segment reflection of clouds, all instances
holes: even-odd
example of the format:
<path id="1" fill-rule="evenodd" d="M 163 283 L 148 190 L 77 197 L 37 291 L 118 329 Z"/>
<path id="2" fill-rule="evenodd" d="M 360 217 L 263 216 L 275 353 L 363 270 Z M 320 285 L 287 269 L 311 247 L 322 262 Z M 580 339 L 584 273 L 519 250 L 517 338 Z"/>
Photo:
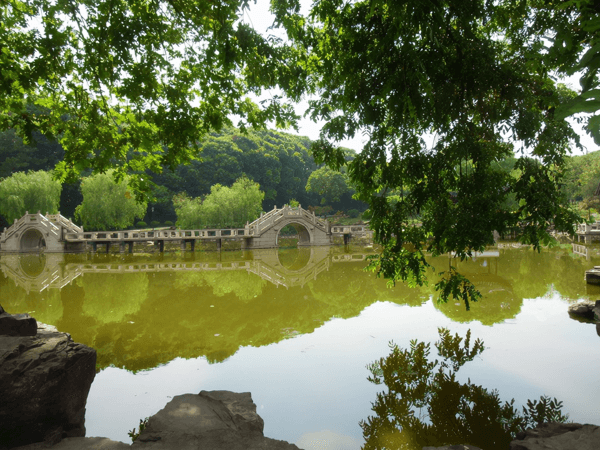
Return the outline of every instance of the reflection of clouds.
<path id="1" fill-rule="evenodd" d="M 318 432 L 306 433 L 295 443 L 300 449 L 309 450 L 359 450 L 362 444 L 354 438 L 336 433 L 329 430 L 324 430 Z"/>

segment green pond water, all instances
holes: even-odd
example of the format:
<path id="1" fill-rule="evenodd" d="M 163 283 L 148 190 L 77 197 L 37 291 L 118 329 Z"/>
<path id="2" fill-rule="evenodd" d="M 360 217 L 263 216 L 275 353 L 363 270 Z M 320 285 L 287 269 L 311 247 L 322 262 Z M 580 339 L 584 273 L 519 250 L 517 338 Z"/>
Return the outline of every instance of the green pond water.
<path id="1" fill-rule="evenodd" d="M 98 350 L 97 374 L 88 399 L 86 419 L 87 434 L 130 442 L 127 432 L 138 425 L 139 419 L 155 414 L 175 395 L 210 390 L 250 391 L 265 424 L 265 436 L 294 442 L 301 448 L 359 449 L 363 442 L 359 421 L 368 418 L 376 393 L 384 388 L 368 383 L 366 365 L 388 354 L 390 340 L 407 347 L 411 339 L 435 342 L 439 326 L 462 335 L 469 329 L 486 343 L 484 353 L 461 370 L 459 376 L 491 389 L 498 389 L 503 400 L 516 399 L 517 406 L 545 394 L 564 401 L 563 409 L 576 422 L 600 424 L 600 337 L 596 326 L 571 319 L 567 312 L 568 305 L 581 299 L 600 298 L 583 280 L 585 270 L 600 264 L 600 256 L 575 254 L 570 246 L 544 250 L 540 253 L 507 244 L 492 248 L 472 260 L 461 262 L 444 257 L 431 259 L 437 270 L 444 270 L 451 263 L 472 280 L 484 296 L 467 311 L 462 303 L 438 304 L 433 286 L 412 289 L 400 284 L 388 289 L 386 282 L 363 270 L 371 250 L 359 247 L 329 247 L 243 252 L 239 251 L 125 255 L 1 255 L 0 304 L 10 313 L 27 313 L 72 335 L 73 339 Z"/>

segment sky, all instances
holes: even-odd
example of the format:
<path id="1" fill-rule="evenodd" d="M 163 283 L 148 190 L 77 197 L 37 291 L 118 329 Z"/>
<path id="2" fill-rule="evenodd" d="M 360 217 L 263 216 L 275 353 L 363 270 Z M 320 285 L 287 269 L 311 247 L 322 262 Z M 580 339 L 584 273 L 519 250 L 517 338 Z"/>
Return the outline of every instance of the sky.
<path id="1" fill-rule="evenodd" d="M 258 31 L 264 34 L 270 33 L 282 37 L 286 37 L 281 31 L 267 30 L 273 23 L 274 16 L 270 13 L 269 8 L 270 1 L 266 0 L 256 0 L 256 3 L 250 3 L 250 10 L 244 14 L 243 20 L 250 24 Z M 293 134 L 297 134 L 302 136 L 306 136 L 313 140 L 318 139 L 323 122 L 317 123 L 308 118 L 303 117 L 299 122 L 299 131 L 296 133 L 293 129 L 284 131 Z M 589 153 L 600 150 L 600 147 L 596 145 L 590 136 L 583 130 L 581 126 L 570 120 L 571 124 L 580 137 L 582 145 L 586 148 L 582 151 L 574 147 L 571 154 L 575 155 Z M 336 144 L 353 150 L 360 152 L 366 140 L 362 135 L 357 135 L 354 139 L 341 141 Z M 573 90 L 579 90 L 578 76 L 574 76 L 562 81 Z M 303 116 L 308 106 L 307 99 L 295 106 L 296 113 Z M 311 2 L 310 0 L 301 0 L 302 9 L 301 13 L 307 16 Z M 265 97 L 276 93 L 272 92 L 266 93 Z"/>

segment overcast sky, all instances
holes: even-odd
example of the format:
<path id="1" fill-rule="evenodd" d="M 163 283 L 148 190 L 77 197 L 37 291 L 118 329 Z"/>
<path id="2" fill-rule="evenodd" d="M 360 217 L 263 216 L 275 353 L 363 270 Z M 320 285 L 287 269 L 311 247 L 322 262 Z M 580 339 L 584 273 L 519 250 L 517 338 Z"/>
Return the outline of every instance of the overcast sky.
<path id="1" fill-rule="evenodd" d="M 279 32 L 275 34 L 274 30 L 267 31 L 267 28 L 273 24 L 273 16 L 269 11 L 269 6 L 270 2 L 267 0 L 257 0 L 255 4 L 251 2 L 250 11 L 244 14 L 244 19 L 256 29 L 264 34 L 269 33 L 284 37 L 284 33 Z M 299 123 L 299 131 L 297 134 L 308 137 L 315 140 L 319 137 L 320 130 L 323 124 L 314 122 L 308 118 L 302 118 Z M 586 151 L 589 153 L 600 149 L 593 141 L 589 135 L 583 131 L 581 127 L 572 122 L 575 129 L 581 137 L 582 144 L 586 147 Z M 360 135 L 351 140 L 347 140 L 337 143 L 339 145 L 353 149 L 357 151 L 361 151 L 365 139 Z M 578 78 L 574 77 L 564 81 L 571 89 L 579 90 Z M 310 0 L 301 0 L 302 6 L 302 13 L 306 15 L 308 13 L 311 2 Z M 306 101 L 296 106 L 296 113 L 303 115 L 308 105 Z M 573 154 L 582 154 L 580 150 L 574 149 Z M 296 134 L 294 130 L 284 130 L 289 133 Z"/>

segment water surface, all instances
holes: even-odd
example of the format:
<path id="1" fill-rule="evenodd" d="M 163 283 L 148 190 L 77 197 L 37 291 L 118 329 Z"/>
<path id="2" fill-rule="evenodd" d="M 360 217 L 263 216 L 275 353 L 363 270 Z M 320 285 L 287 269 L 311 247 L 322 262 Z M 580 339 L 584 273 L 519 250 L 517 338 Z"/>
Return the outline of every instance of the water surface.
<path id="1" fill-rule="evenodd" d="M 127 431 L 163 407 L 173 395 L 217 389 L 250 391 L 266 426 L 264 435 L 297 443 L 302 448 L 359 449 L 363 439 L 359 421 L 367 418 L 378 387 L 368 383 L 366 365 L 388 354 L 390 340 L 407 347 L 411 339 L 436 341 L 438 326 L 464 335 L 468 329 L 487 344 L 485 353 L 464 368 L 460 376 L 500 392 L 502 399 L 516 398 L 518 405 L 544 394 L 561 399 L 574 422 L 600 423 L 598 388 L 600 380 L 600 339 L 595 326 L 570 319 L 567 313 L 568 303 L 597 296 L 583 281 L 584 270 L 600 263 L 600 257 L 575 255 L 569 247 L 536 252 L 526 248 L 494 248 L 471 261 L 459 262 L 443 257 L 431 260 L 438 271 L 453 263 L 476 284 L 485 297 L 467 312 L 461 302 L 437 303 L 433 285 L 413 290 L 399 284 L 390 290 L 384 281 L 363 270 L 369 250 L 357 247 L 322 247 L 313 249 L 155 255 L 3 255 L 0 259 L 0 303 L 10 313 L 30 312 L 37 320 L 55 325 L 98 352 L 98 371 L 88 399 L 86 420 L 87 436 L 104 436 L 128 442 Z"/>

